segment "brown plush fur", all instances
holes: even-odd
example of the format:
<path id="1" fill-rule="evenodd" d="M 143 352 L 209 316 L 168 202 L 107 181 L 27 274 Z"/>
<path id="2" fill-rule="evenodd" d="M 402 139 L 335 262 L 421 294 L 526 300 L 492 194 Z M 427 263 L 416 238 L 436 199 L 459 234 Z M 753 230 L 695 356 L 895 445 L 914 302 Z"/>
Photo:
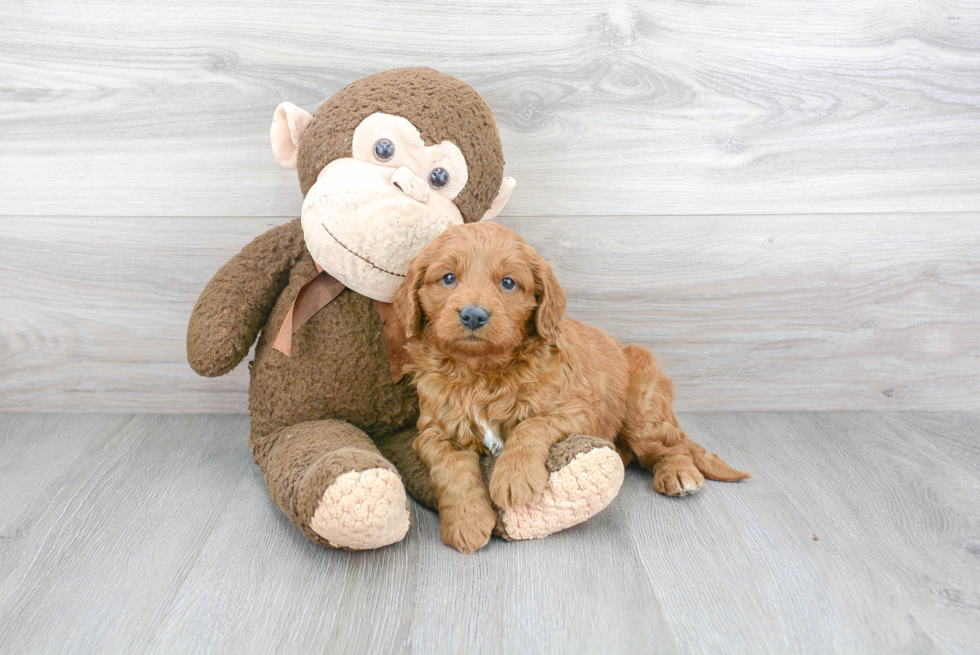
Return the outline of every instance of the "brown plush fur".
<path id="1" fill-rule="evenodd" d="M 626 464 L 635 452 L 640 464 L 653 473 L 655 490 L 672 495 L 691 494 L 703 485 L 704 477 L 735 482 L 750 476 L 735 470 L 684 435 L 671 408 L 673 383 L 658 367 L 651 352 L 636 345 L 625 347 L 602 331 L 563 316 L 566 298 L 550 267 L 522 238 L 498 224 L 478 224 L 453 227 L 435 239 L 413 262 L 394 304 L 412 339 L 409 344 L 420 400 L 419 435 L 414 444 L 422 460 L 429 466 L 440 513 L 443 541 L 469 553 L 485 544 L 493 527 L 492 502 L 505 509 L 534 501 L 548 484 L 547 462 L 552 446 L 573 434 L 589 434 L 615 443 Z M 485 451 L 480 423 L 487 423 L 506 444 L 486 487 L 480 473 L 479 454 Z M 460 322 L 460 310 L 474 305 L 486 308 L 491 318 L 477 330 L 468 329 Z M 509 276 L 517 285 L 510 291 L 500 282 Z M 447 273 L 456 275 L 453 284 L 444 282 Z"/>
<path id="2" fill-rule="evenodd" d="M 304 242 L 299 218 L 262 234 L 219 270 L 202 293 L 188 324 L 188 360 L 197 373 L 210 376 L 224 375 L 242 360 L 261 328 L 261 334 L 250 370 L 251 446 L 273 499 L 310 539 L 331 546 L 310 528 L 309 521 L 326 486 L 341 473 L 372 468 L 395 468 L 387 459 L 397 464 L 410 493 L 431 506 L 432 496 L 427 474 L 409 445 L 416 434 L 417 396 L 407 379 L 392 383 L 380 319 L 372 300 L 348 289 L 320 311 L 294 335 L 291 358 L 270 347 L 298 290 L 317 274 Z"/>
<path id="3" fill-rule="evenodd" d="M 202 376 L 215 377 L 228 373 L 246 356 L 289 280 L 291 270 L 305 252 L 304 236 L 298 219 L 287 224 L 273 229 L 256 238 L 215 274 L 200 295 L 190 319 L 187 338 L 188 361 L 193 370 Z"/>
<path id="4" fill-rule="evenodd" d="M 498 131 L 490 108 L 473 88 L 457 79 L 429 68 L 419 67 L 390 70 L 360 79 L 343 88 L 322 105 L 315 114 L 313 123 L 304 135 L 298 154 L 298 168 L 303 196 L 313 186 L 322 168 L 335 159 L 352 156 L 352 133 L 361 121 L 372 113 L 381 112 L 406 118 L 418 129 L 426 146 L 449 140 L 459 147 L 467 163 L 468 182 L 454 202 L 467 223 L 478 221 L 489 208 L 501 185 L 504 161 Z"/>

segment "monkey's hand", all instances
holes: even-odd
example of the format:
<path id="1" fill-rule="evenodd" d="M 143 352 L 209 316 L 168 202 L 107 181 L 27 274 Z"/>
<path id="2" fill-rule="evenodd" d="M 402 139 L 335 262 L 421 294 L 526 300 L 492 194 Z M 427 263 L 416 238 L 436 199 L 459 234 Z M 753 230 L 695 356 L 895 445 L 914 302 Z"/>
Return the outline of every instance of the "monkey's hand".
<path id="1" fill-rule="evenodd" d="M 289 272 L 303 253 L 304 241 L 300 218 L 265 232 L 246 246 L 217 272 L 200 295 L 189 322 L 187 338 L 187 355 L 189 364 L 200 375 L 210 377 L 220 376 L 232 370 L 247 354 L 259 331 L 265 323 L 276 301 L 288 282 Z"/>

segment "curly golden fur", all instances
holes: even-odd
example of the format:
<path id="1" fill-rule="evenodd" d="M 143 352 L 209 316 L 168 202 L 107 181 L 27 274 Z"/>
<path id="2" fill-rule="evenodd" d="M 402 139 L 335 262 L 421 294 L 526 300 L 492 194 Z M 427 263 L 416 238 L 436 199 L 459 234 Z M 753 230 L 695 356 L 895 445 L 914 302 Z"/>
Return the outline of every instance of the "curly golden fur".
<path id="1" fill-rule="evenodd" d="M 672 496 L 696 492 L 707 478 L 734 482 L 748 477 L 686 437 L 671 408 L 674 384 L 657 365 L 652 352 L 635 344 L 626 347 L 600 330 L 564 316 L 565 296 L 548 263 L 514 232 L 495 223 L 479 223 L 449 228 L 416 258 L 396 295 L 395 308 L 409 336 L 410 367 L 420 398 L 419 434 L 414 445 L 429 470 L 438 502 L 443 542 L 467 553 L 486 545 L 496 520 L 493 504 L 505 509 L 533 502 L 548 485 L 546 463 L 551 446 L 572 434 L 593 435 L 613 442 L 626 464 L 634 457 L 654 475 L 655 490 Z M 486 488 L 480 472 L 479 460 L 495 437 L 505 442 Z M 485 324 L 466 326 L 460 315 L 465 308 L 477 308 L 486 314 Z"/>

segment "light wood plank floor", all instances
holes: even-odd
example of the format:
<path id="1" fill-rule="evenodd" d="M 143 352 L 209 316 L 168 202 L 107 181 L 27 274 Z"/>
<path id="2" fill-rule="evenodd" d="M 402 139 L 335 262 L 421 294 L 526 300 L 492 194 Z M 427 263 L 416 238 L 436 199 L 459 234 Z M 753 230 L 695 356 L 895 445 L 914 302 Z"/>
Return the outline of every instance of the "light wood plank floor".
<path id="1" fill-rule="evenodd" d="M 701 494 L 684 500 L 658 497 L 644 472 L 630 469 L 622 493 L 606 511 L 583 525 L 541 541 L 508 543 L 496 540 L 475 556 L 464 556 L 439 544 L 436 515 L 413 505 L 413 526 L 405 541 L 383 550 L 355 553 L 326 550 L 307 542 L 272 505 L 246 446 L 247 417 L 240 415 L 0 415 L 0 652 L 320 652 L 505 653 L 511 652 L 850 653 L 980 653 L 980 413 L 683 414 L 681 420 L 692 437 L 757 477 L 739 485 L 709 483 Z"/>

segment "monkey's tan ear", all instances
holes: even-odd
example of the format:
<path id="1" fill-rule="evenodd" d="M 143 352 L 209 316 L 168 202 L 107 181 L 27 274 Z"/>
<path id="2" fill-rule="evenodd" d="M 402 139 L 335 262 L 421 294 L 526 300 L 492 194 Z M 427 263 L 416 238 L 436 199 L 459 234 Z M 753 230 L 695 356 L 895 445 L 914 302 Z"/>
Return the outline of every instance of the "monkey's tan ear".
<path id="1" fill-rule="evenodd" d="M 491 221 L 497 216 L 507 203 L 516 184 L 516 180 L 511 177 L 504 177 L 502 181 L 501 186 L 497 195 L 492 202 L 491 206 L 485 213 L 480 221 Z"/>
<path id="2" fill-rule="evenodd" d="M 287 169 L 296 169 L 298 148 L 302 136 L 313 120 L 313 116 L 309 113 L 290 102 L 283 102 L 276 108 L 270 133 L 273 152 L 278 162 Z"/>

